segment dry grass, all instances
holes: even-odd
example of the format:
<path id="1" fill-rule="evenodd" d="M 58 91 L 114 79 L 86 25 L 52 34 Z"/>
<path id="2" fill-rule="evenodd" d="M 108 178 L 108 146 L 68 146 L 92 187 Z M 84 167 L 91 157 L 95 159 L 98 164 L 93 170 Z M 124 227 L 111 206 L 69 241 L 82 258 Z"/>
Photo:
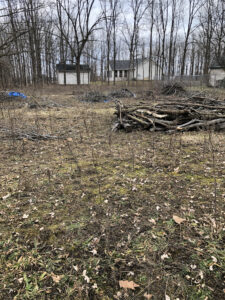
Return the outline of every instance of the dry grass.
<path id="1" fill-rule="evenodd" d="M 145 299 L 144 294 L 153 294 L 152 299 L 165 299 L 165 294 L 172 299 L 222 299 L 224 295 L 223 277 L 224 263 L 224 219 L 225 171 L 224 156 L 225 152 L 224 133 L 212 133 L 158 134 L 145 131 L 128 133 L 120 132 L 112 133 L 113 103 L 102 103 L 92 104 L 82 103 L 77 100 L 77 95 L 65 95 L 61 92 L 55 96 L 47 96 L 67 107 L 32 110 L 26 109 L 2 110 L 1 126 L 8 126 L 11 130 L 32 128 L 38 132 L 51 134 L 59 138 L 45 141 L 36 141 L 9 139 L 2 133 L 0 147 L 0 233 L 1 237 L 0 248 L 1 255 L 0 280 L 1 299 Z M 120 288 L 119 280 L 133 281 L 140 286 L 133 291 Z M 187 220 L 179 225 L 173 219 L 174 214 Z M 126 99 L 127 102 L 137 101 Z"/>

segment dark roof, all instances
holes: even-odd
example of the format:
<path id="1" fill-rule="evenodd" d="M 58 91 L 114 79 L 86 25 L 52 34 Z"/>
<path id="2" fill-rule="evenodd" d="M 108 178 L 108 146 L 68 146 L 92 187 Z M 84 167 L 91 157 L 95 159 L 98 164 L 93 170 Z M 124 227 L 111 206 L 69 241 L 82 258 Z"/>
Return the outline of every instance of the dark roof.
<path id="1" fill-rule="evenodd" d="M 218 57 L 213 60 L 210 66 L 210 69 L 222 69 L 220 68 L 224 69 L 225 67 L 225 55 L 223 58 L 223 56 L 219 58 Z"/>
<path id="2" fill-rule="evenodd" d="M 134 67 L 133 69 L 131 65 L 130 67 L 130 60 L 116 60 L 115 63 L 115 70 L 127 70 L 131 69 L 130 70 L 134 69 Z M 133 63 L 135 64 L 140 63 L 145 60 L 147 60 L 146 58 L 144 59 L 138 59 Z M 110 60 L 109 63 L 112 70 L 114 70 L 114 61 L 112 60 Z"/>
<path id="3" fill-rule="evenodd" d="M 126 70 L 133 69 L 130 66 L 130 61 L 128 60 L 116 60 L 115 63 L 115 70 Z M 110 60 L 109 63 L 112 70 L 114 70 L 114 61 L 112 60 Z"/>
<path id="4" fill-rule="evenodd" d="M 65 65 L 64 63 L 60 63 L 56 65 L 56 67 L 57 71 L 62 72 L 76 72 L 76 65 L 74 64 L 67 64 Z M 89 65 L 83 65 L 85 64 L 81 65 L 80 66 L 80 71 L 83 72 L 89 72 L 90 70 L 90 69 Z"/>

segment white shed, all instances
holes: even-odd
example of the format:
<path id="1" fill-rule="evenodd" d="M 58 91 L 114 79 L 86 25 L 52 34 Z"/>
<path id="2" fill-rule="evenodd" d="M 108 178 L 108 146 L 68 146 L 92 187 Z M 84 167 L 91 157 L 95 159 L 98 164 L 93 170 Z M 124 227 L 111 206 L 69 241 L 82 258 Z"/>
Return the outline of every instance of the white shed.
<path id="1" fill-rule="evenodd" d="M 58 84 L 62 85 L 66 84 L 67 85 L 76 85 L 77 83 L 77 78 L 76 65 L 72 64 L 67 64 L 61 63 L 56 65 L 57 73 L 57 78 Z M 80 84 L 89 84 L 90 82 L 90 69 L 88 65 L 80 65 Z"/>
<path id="2" fill-rule="evenodd" d="M 218 87 L 221 85 L 221 81 L 224 80 L 225 80 L 225 57 L 219 59 L 215 59 L 212 63 L 210 67 L 209 73 L 210 77 L 209 78 L 209 82 L 210 86 L 217 87 Z"/>

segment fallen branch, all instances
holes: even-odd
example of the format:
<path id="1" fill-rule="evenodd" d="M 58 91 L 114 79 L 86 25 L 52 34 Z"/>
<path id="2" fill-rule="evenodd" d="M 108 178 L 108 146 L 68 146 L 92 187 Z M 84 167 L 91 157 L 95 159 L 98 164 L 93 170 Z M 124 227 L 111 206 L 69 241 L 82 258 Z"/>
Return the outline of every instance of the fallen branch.
<path id="1" fill-rule="evenodd" d="M 152 131 L 173 131 L 200 130 L 198 129 L 204 130 L 208 129 L 221 130 L 225 128 L 225 103 L 214 99 L 210 99 L 211 104 L 195 103 L 195 100 L 189 98 L 187 103 L 184 99 L 168 102 L 169 101 L 163 102 L 162 101 L 150 105 L 144 103 L 127 106 L 123 105 L 120 101 L 116 101 L 116 112 L 117 120 L 113 127 L 113 130 L 123 129 L 130 132 L 132 129 L 139 128 L 146 129 Z"/>

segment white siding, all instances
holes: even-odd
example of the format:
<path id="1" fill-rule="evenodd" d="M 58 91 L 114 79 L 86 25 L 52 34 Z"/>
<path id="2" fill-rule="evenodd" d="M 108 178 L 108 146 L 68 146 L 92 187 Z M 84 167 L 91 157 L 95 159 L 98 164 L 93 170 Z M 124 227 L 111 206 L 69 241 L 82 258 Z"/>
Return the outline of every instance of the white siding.
<path id="1" fill-rule="evenodd" d="M 77 75 L 76 73 L 68 72 L 70 73 L 66 73 L 66 84 L 71 85 L 77 84 Z M 89 73 L 86 72 L 86 73 L 81 72 L 80 75 L 80 80 L 81 84 L 89 84 Z M 63 85 L 64 83 L 64 73 L 60 72 L 58 74 L 58 84 Z"/>
<path id="2" fill-rule="evenodd" d="M 210 72 L 210 78 L 209 82 L 211 86 L 215 86 L 217 85 L 217 81 L 219 80 L 223 80 L 225 77 L 225 70 L 223 69 L 211 69 Z"/>
<path id="3" fill-rule="evenodd" d="M 128 80 L 128 70 L 127 73 L 127 77 L 124 77 L 125 71 L 126 70 L 122 70 L 122 77 L 120 77 L 120 70 L 118 70 L 117 74 L 117 78 L 116 76 L 115 79 L 116 82 L 124 81 Z M 114 79 L 114 71 L 112 71 L 112 76 L 108 79 L 111 81 L 113 81 Z M 133 72 L 130 72 L 130 80 L 132 80 L 133 76 Z M 135 76 L 135 73 L 134 74 Z"/>
<path id="4" fill-rule="evenodd" d="M 137 79 L 138 80 L 148 80 L 149 78 L 149 60 L 144 60 L 143 62 L 139 63 L 135 71 L 135 76 Z M 157 70 L 157 67 L 155 63 L 153 62 L 151 62 L 151 70 L 150 79 L 154 80 L 161 79 L 161 70 L 159 67 Z"/>

